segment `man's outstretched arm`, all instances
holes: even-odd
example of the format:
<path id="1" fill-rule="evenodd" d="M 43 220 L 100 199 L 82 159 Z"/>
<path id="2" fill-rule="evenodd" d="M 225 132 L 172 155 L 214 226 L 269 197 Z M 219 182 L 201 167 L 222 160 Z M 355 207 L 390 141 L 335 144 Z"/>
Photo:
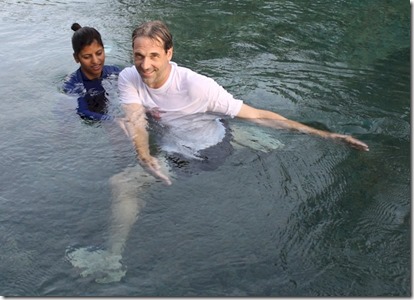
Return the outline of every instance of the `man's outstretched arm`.
<path id="1" fill-rule="evenodd" d="M 303 133 L 316 135 L 321 137 L 326 138 L 337 140 L 344 142 L 357 149 L 363 151 L 369 151 L 368 145 L 348 135 L 338 134 L 316 129 L 298 122 L 290 120 L 276 113 L 269 111 L 265 110 L 257 109 L 253 107 L 243 104 L 240 111 L 237 115 L 237 117 L 251 121 L 259 124 L 264 126 L 281 129 L 286 129 L 296 131 Z"/>

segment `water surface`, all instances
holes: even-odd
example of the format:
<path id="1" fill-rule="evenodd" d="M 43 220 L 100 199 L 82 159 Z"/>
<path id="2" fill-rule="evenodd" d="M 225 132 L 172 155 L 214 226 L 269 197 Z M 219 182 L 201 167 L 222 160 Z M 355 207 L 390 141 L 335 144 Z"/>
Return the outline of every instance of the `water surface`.
<path id="1" fill-rule="evenodd" d="M 411 296 L 410 84 L 410 6 L 402 1 L 173 1 L 21 1 L 5 0 L 0 3 L 1 118 L 0 157 L 0 294 L 8 296 Z M 123 260 L 129 271 L 119 283 L 101 284 L 80 276 L 63 255 L 68 246 L 102 245 L 108 237 L 111 197 L 108 180 L 126 164 L 135 164 L 133 149 L 121 143 L 121 153 L 102 126 L 86 124 L 75 115 L 73 99 L 61 94 L 59 87 L 64 77 L 78 67 L 72 58 L 70 25 L 74 22 L 95 27 L 101 32 L 107 51 L 107 63 L 125 67 L 131 64 L 131 32 L 138 23 L 152 19 L 162 19 L 170 26 L 175 42 L 174 61 L 213 78 L 237 97 L 256 107 L 273 110 L 287 117 L 319 128 L 353 135 L 369 144 L 370 152 L 358 152 L 344 145 L 294 133 L 265 129 L 264 134 L 284 146 L 268 152 L 246 146 L 237 148 L 222 164 L 212 171 L 195 171 L 189 176 L 178 176 L 173 185 L 167 188 L 158 183 L 151 184 L 143 197 L 146 205 L 128 237 Z M 230 126 L 251 127 L 233 119 Z"/>

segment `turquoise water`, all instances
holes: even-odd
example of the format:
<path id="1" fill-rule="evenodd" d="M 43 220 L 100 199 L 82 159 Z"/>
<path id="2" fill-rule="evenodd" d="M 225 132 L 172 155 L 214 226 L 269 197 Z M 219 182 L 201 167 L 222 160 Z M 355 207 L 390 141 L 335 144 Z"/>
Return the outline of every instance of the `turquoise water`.
<path id="1" fill-rule="evenodd" d="M 411 296 L 410 46 L 410 7 L 407 1 L 123 1 L 5 1 L 0 2 L 1 119 L 0 159 L 0 295 L 9 296 Z M 123 152 L 117 152 L 105 129 L 100 126 L 83 124 L 73 111 L 74 103 L 58 90 L 63 78 L 78 67 L 72 58 L 70 25 L 74 22 L 95 27 L 101 32 L 107 51 L 107 64 L 131 65 L 131 33 L 136 24 L 148 19 L 163 19 L 170 27 L 175 39 L 174 61 L 215 79 L 237 97 L 256 107 L 273 110 L 287 117 L 319 128 L 353 135 L 370 145 L 370 152 L 358 152 L 343 145 L 289 132 L 265 130 L 266 135 L 281 143 L 282 147 L 266 152 L 250 147 L 237 148 L 218 169 L 178 178 L 170 188 L 153 182 L 141 197 L 146 203 L 128 237 L 123 257 L 127 272 L 120 282 L 101 284 L 81 275 L 67 260 L 64 253 L 69 246 L 103 245 L 108 236 L 111 207 L 111 193 L 108 181 L 124 164 L 134 162 L 133 150 L 121 143 Z M 229 126 L 247 126 L 233 119 Z"/>

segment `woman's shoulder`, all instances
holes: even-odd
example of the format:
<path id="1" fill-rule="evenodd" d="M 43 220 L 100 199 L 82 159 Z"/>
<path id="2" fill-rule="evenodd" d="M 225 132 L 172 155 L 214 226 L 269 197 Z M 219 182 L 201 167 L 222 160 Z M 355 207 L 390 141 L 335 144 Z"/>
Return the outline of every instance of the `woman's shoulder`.
<path id="1" fill-rule="evenodd" d="M 79 69 L 67 76 L 64 81 L 63 84 L 62 88 L 65 93 L 77 93 L 83 89 L 83 81 L 81 73 L 80 68 Z"/>

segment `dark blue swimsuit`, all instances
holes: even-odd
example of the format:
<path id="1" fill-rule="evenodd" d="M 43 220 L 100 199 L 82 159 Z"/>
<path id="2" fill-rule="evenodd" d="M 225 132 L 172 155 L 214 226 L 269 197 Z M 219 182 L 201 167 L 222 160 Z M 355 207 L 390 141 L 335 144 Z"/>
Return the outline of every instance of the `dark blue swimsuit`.
<path id="1" fill-rule="evenodd" d="M 92 120 L 110 120 L 114 118 L 107 114 L 107 103 L 108 99 L 106 97 L 107 93 L 102 85 L 102 80 L 112 75 L 119 75 L 120 69 L 115 66 L 104 66 L 102 75 L 99 79 L 89 80 L 83 73 L 80 68 L 66 79 L 63 85 L 63 91 L 68 94 L 73 94 L 78 95 L 78 105 L 77 112 L 82 118 Z"/>

